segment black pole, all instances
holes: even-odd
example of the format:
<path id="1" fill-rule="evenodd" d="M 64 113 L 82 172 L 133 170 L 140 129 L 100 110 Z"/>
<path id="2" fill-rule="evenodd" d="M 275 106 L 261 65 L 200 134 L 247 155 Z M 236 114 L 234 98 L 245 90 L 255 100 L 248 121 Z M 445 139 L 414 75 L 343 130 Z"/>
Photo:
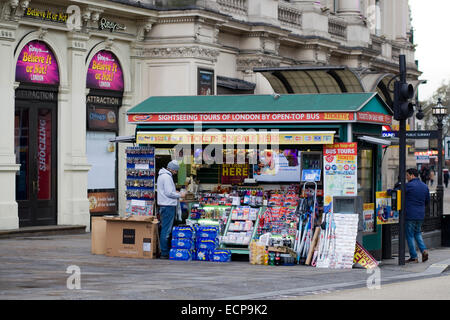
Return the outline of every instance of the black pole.
<path id="1" fill-rule="evenodd" d="M 404 207 L 405 209 L 406 173 L 406 120 L 400 120 L 399 135 L 399 180 L 401 184 L 401 208 L 399 216 L 399 244 L 398 265 L 405 265 L 405 214 Z"/>
<path id="2" fill-rule="evenodd" d="M 384 224 L 386 225 L 382 225 L 382 259 L 392 259 L 392 236 L 391 225 L 389 224 Z"/>
<path id="3" fill-rule="evenodd" d="M 443 214 L 443 186 L 442 182 L 443 168 L 442 149 L 442 145 L 443 121 L 442 116 L 439 116 L 437 125 L 438 127 L 438 179 L 436 189 L 438 197 L 438 212 L 441 217 Z"/>
<path id="4" fill-rule="evenodd" d="M 406 175 L 406 120 L 399 120 L 399 180 L 401 184 L 401 208 L 399 216 L 399 238 L 398 261 L 398 265 L 405 265 L 405 213 L 404 209 L 405 207 Z M 400 83 L 406 83 L 406 59 L 405 55 L 400 55 L 399 59 L 400 69 Z"/>

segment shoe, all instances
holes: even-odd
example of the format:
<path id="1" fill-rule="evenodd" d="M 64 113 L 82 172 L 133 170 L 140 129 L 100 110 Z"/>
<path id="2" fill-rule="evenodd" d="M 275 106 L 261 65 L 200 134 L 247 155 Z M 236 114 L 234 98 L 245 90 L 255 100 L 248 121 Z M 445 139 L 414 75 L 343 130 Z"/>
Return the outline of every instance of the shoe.
<path id="1" fill-rule="evenodd" d="M 406 260 L 406 263 L 418 263 L 418 258 L 408 258 L 410 259 Z"/>
<path id="2" fill-rule="evenodd" d="M 428 252 L 426 249 L 422 254 L 422 262 L 426 262 L 428 259 Z"/>
<path id="3" fill-rule="evenodd" d="M 169 256 L 163 255 L 162 256 L 161 254 L 160 259 L 165 259 L 165 260 L 169 259 Z"/>

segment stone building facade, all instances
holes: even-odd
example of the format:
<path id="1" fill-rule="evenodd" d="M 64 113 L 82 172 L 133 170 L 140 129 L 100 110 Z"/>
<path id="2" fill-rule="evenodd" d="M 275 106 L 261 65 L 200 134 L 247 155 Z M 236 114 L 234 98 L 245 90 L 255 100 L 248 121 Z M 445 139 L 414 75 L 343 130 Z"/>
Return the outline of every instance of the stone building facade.
<path id="1" fill-rule="evenodd" d="M 132 135 L 135 128 L 127 124 L 125 115 L 128 109 L 150 96 L 237 93 L 269 94 L 276 91 L 261 72 L 255 72 L 255 68 L 324 67 L 336 66 L 345 67 L 358 81 L 356 91 L 377 91 L 388 103 L 392 103 L 392 97 L 386 88 L 390 80 L 398 71 L 398 58 L 400 54 L 406 55 L 409 78 L 415 84 L 420 75 L 415 62 L 407 0 L 330 0 L 326 1 L 236 0 L 128 0 L 58 0 L 0 0 L 0 55 L 3 71 L 0 75 L 0 93 L 2 98 L 0 124 L 0 229 L 15 229 L 20 227 L 51 224 L 89 226 L 90 213 L 93 209 L 87 190 L 103 195 L 111 210 L 121 212 L 124 208 L 124 147 L 107 144 L 99 147 L 99 140 L 114 136 Z M 110 179 L 102 185 L 95 176 L 106 174 L 99 162 L 108 163 Z M 210 76 L 209 92 L 202 92 L 199 77 Z M 319 85 L 303 86 L 302 93 L 323 93 Z M 396 164 L 386 162 L 386 170 Z"/>

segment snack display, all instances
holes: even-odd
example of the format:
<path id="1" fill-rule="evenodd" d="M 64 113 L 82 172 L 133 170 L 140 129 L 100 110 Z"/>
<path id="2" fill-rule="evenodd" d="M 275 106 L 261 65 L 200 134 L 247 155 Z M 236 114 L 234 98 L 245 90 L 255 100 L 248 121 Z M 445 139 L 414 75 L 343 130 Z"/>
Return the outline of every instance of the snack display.
<path id="1" fill-rule="evenodd" d="M 155 151 L 153 147 L 129 147 L 126 149 L 127 161 L 127 178 L 125 182 L 126 188 L 126 194 L 127 202 L 125 211 L 127 215 L 141 215 L 145 216 L 149 215 L 153 215 L 154 210 L 153 210 L 155 198 L 155 160 L 154 155 Z"/>

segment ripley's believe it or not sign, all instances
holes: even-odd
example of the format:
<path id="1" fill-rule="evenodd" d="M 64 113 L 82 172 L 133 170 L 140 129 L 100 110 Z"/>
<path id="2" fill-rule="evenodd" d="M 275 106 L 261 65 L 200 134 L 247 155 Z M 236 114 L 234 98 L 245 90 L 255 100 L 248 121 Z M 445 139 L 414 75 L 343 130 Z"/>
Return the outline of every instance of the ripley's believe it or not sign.
<path id="1" fill-rule="evenodd" d="M 59 70 L 57 62 L 52 51 L 44 42 L 38 41 L 32 41 L 26 44 L 20 53 L 16 68 L 16 82 L 35 83 L 51 85 L 55 85 L 59 83 Z"/>
<path id="2" fill-rule="evenodd" d="M 86 84 L 87 88 L 96 89 L 119 91 L 123 91 L 124 87 L 123 74 L 122 69 L 118 60 L 116 56 L 110 51 L 102 50 L 97 53 L 92 59 L 90 63 L 87 75 L 87 82 Z"/>

